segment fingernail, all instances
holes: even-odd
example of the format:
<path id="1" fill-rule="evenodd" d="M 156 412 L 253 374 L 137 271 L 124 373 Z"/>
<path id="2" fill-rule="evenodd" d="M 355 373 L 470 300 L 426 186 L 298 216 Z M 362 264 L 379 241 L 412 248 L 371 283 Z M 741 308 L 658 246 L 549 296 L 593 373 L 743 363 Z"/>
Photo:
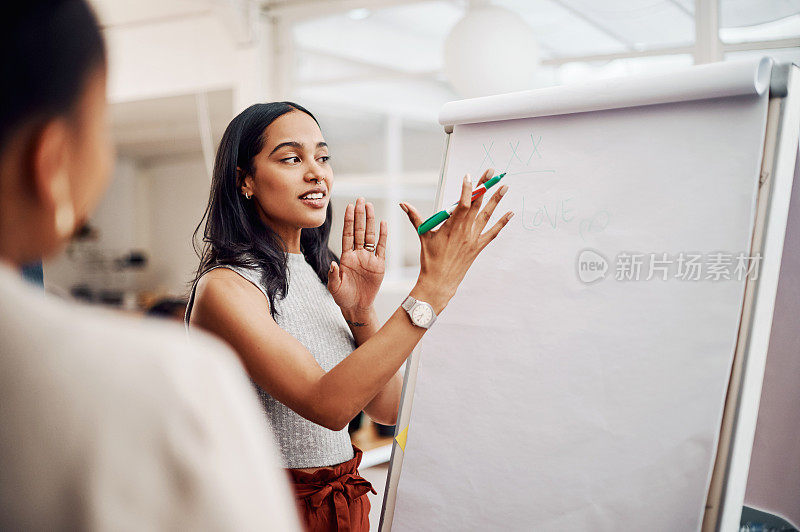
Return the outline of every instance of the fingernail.
<path id="1" fill-rule="evenodd" d="M 408 208 L 403 203 L 399 203 L 400 208 L 405 212 L 408 213 Z"/>
<path id="2" fill-rule="evenodd" d="M 506 193 L 508 189 L 508 185 L 503 185 L 500 190 L 499 192 L 501 197 L 502 196 Z"/>
<path id="3" fill-rule="evenodd" d="M 467 183 L 471 183 L 471 177 L 469 173 L 465 174 L 464 181 Z"/>
<path id="4" fill-rule="evenodd" d="M 514 213 L 512 212 L 507 215 L 507 220 L 511 220 L 514 216 Z"/>

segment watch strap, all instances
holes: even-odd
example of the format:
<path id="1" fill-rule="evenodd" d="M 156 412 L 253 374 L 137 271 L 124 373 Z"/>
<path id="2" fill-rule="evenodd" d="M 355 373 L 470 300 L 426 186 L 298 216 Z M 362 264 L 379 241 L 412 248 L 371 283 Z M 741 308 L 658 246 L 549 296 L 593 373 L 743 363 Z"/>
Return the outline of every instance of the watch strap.
<path id="1" fill-rule="evenodd" d="M 403 302 L 401 306 L 404 310 L 408 312 L 413 306 L 417 301 L 413 296 L 409 295 Z"/>

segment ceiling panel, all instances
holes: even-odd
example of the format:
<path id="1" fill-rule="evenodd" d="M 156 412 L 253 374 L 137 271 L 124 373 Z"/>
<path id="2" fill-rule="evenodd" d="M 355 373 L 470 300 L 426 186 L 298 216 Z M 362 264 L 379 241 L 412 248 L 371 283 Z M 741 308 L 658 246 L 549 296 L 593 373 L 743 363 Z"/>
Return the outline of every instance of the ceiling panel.
<path id="1" fill-rule="evenodd" d="M 577 13 L 581 13 L 586 19 L 591 20 L 622 38 L 625 42 L 632 43 L 636 49 L 649 49 L 690 44 L 694 41 L 694 20 L 692 12 L 687 11 L 681 4 L 662 0 L 603 0 L 602 2 L 586 0 L 559 0 L 559 3 L 569 7 Z"/>
<path id="2" fill-rule="evenodd" d="M 495 0 L 493 4 L 508 8 L 520 14 L 531 27 L 544 53 L 544 57 L 560 57 L 623 52 L 633 47 L 629 44 L 617 37 L 616 33 L 577 16 L 568 7 L 550 0 Z"/>
<path id="3" fill-rule="evenodd" d="M 720 27 L 731 27 L 750 26 L 778 20 L 782 18 L 800 13 L 800 0 L 720 0 Z"/>
<path id="4" fill-rule="evenodd" d="M 295 65 L 294 78 L 297 83 L 314 83 L 338 81 L 346 79 L 361 79 L 378 76 L 384 73 L 373 65 L 336 56 L 316 50 L 312 51 L 299 50 L 294 54 Z"/>
<path id="5" fill-rule="evenodd" d="M 437 70 L 442 67 L 441 46 L 441 39 L 422 34 L 411 33 L 401 27 L 369 19 L 353 20 L 345 14 L 312 20 L 295 25 L 293 31 L 295 42 L 298 48 L 307 51 L 318 51 L 324 54 L 337 55 L 347 59 L 372 64 L 410 73 Z"/>
<path id="6" fill-rule="evenodd" d="M 723 42 L 732 43 L 738 43 L 780 39 L 796 37 L 800 37 L 800 15 L 795 15 L 777 20 L 754 25 L 739 27 L 720 27 L 720 38 Z"/>
<path id="7" fill-rule="evenodd" d="M 408 32 L 442 40 L 447 36 L 451 29 L 463 16 L 464 10 L 452 2 L 434 1 L 436 2 L 423 2 L 373 11 L 369 18 L 374 22 L 401 29 Z"/>
<path id="8" fill-rule="evenodd" d="M 687 12 L 693 15 L 695 10 L 695 0 L 667 0 L 677 5 L 682 8 Z"/>

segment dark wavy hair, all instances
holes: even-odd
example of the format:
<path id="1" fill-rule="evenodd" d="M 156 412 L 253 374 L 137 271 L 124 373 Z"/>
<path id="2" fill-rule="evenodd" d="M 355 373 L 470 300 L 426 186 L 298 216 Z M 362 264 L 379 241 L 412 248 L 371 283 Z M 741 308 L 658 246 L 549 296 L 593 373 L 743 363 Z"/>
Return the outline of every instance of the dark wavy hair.
<path id="1" fill-rule="evenodd" d="M 28 0 L 9 2 L 3 5 L 3 13 L 0 17 L 0 48 L 3 52 L 0 68 L 0 149 L 4 148 L 18 128 L 29 122 L 38 127 L 54 117 L 70 115 L 79 100 L 89 75 L 97 68 L 105 68 L 106 49 L 99 25 L 93 11 L 85 0 Z"/>
<path id="2" fill-rule="evenodd" d="M 216 155 L 209 200 L 204 215 L 194 232 L 193 246 L 201 261 L 192 283 L 215 266 L 228 265 L 259 269 L 263 284 L 266 288 L 272 317 L 277 315 L 274 303 L 276 298 L 282 299 L 286 296 L 288 285 L 286 242 L 260 219 L 254 202 L 246 200 L 240 192 L 243 177 L 237 176 L 237 165 L 246 175 L 254 173 L 253 159 L 264 147 L 267 127 L 280 116 L 290 112 L 303 112 L 316 119 L 308 110 L 293 102 L 272 102 L 251 105 L 230 122 L 222 138 Z M 330 262 L 340 260 L 327 246 L 332 220 L 332 208 L 329 202 L 325 222 L 319 227 L 301 229 L 301 246 L 305 259 L 314 269 L 322 283 L 327 284 Z M 198 245 L 198 233 L 203 226 L 202 244 Z"/>

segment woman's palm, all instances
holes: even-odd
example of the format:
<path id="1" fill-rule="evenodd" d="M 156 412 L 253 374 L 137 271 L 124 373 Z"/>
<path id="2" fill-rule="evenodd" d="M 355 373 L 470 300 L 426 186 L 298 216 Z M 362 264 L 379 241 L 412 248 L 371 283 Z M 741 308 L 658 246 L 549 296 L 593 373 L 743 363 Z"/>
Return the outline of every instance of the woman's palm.
<path id="1" fill-rule="evenodd" d="M 355 205 L 348 205 L 345 214 L 341 257 L 339 265 L 333 264 L 329 273 L 328 288 L 338 306 L 344 310 L 367 310 L 372 306 L 385 274 L 385 254 L 388 232 L 387 223 L 381 220 L 379 237 L 376 244 L 374 207 L 359 197 Z M 364 244 L 376 246 L 374 252 L 365 249 Z"/>

